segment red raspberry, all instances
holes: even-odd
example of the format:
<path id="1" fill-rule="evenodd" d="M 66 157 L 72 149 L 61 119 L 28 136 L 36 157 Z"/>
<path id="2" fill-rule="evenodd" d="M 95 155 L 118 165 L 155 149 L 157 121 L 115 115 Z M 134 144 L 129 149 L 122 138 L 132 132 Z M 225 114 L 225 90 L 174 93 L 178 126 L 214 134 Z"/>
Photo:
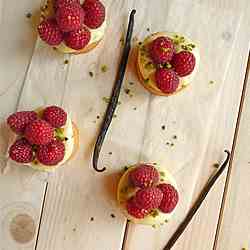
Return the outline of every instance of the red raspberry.
<path id="1" fill-rule="evenodd" d="M 181 77 L 187 76 L 188 75 L 192 73 L 194 69 L 196 60 L 195 61 L 195 57 L 191 52 L 187 51 L 182 51 L 174 55 L 171 63 L 175 71 Z"/>
<path id="2" fill-rule="evenodd" d="M 62 108 L 55 106 L 50 106 L 46 108 L 45 109 L 43 113 L 43 119 L 45 120 L 51 125 L 56 128 L 57 128 L 61 127 L 65 125 L 67 120 L 67 114 Z"/>
<path id="3" fill-rule="evenodd" d="M 53 140 L 54 134 L 54 130 L 52 126 L 47 122 L 43 120 L 39 119 L 38 119 L 28 124 L 25 130 L 25 136 L 28 141 L 32 144 L 40 145 L 44 145 L 47 144 Z"/>
<path id="4" fill-rule="evenodd" d="M 129 200 L 128 200 L 126 205 L 127 211 L 129 214 L 138 219 L 142 219 L 143 218 L 147 215 L 148 215 L 150 211 L 147 210 L 143 208 L 139 208 L 135 202 L 136 201 L 132 198 Z"/>
<path id="5" fill-rule="evenodd" d="M 58 45 L 62 42 L 63 38 L 62 32 L 60 30 L 57 24 L 55 19 L 45 19 L 47 20 L 43 20 L 38 26 L 38 31 L 40 38 L 48 44 L 52 46 L 54 46 Z"/>
<path id="6" fill-rule="evenodd" d="M 150 210 L 158 208 L 160 205 L 163 197 L 163 193 L 162 192 L 159 188 L 155 187 L 150 187 L 142 189 L 136 192 L 135 198 L 135 201 L 137 205 L 139 208 L 143 208 L 147 210 Z"/>
<path id="7" fill-rule="evenodd" d="M 105 8 L 103 4 L 98 0 L 85 0 L 82 6 L 85 12 L 85 17 L 84 24 L 90 28 L 93 29 L 95 29 L 101 26 L 105 19 Z"/>
<path id="8" fill-rule="evenodd" d="M 77 50 L 83 49 L 89 42 L 91 37 L 91 34 L 87 27 L 84 27 L 78 30 L 72 31 L 66 34 L 65 35 L 65 39 L 64 37 L 65 43 L 66 45 L 71 48 Z"/>
<path id="9" fill-rule="evenodd" d="M 175 92 L 178 87 L 179 83 L 179 78 L 176 72 L 170 69 L 160 68 L 156 71 L 155 75 L 156 83 L 159 89 L 163 92 L 168 94 L 173 93 Z"/>
<path id="10" fill-rule="evenodd" d="M 173 42 L 170 38 L 166 37 L 158 37 L 150 44 L 149 48 L 149 52 L 152 59 L 156 64 L 160 64 L 165 63 L 171 61 L 172 58 L 174 54 L 174 50 L 175 51 Z"/>
<path id="11" fill-rule="evenodd" d="M 78 0 L 55 0 L 54 2 L 54 6 L 55 10 L 60 9 L 58 8 L 62 8 L 69 5 L 79 4 L 80 6 L 80 1 Z"/>
<path id="12" fill-rule="evenodd" d="M 23 134 L 26 126 L 31 122 L 38 118 L 36 112 L 32 111 L 19 111 L 21 112 L 17 112 L 11 115 L 7 118 L 7 123 L 13 132 L 14 132 L 18 134 Z"/>
<path id="13" fill-rule="evenodd" d="M 141 165 L 137 167 L 129 173 L 129 176 L 130 180 L 134 186 L 143 188 L 151 186 L 155 184 L 159 181 L 159 174 L 157 170 L 152 166 L 151 165 L 141 164 Z"/>
<path id="14" fill-rule="evenodd" d="M 59 162 L 63 160 L 65 153 L 65 146 L 63 142 L 59 140 L 53 140 L 53 141 L 46 145 L 40 145 L 38 148 L 36 155 L 38 161 L 43 164 L 49 166 L 58 164 Z"/>
<path id="15" fill-rule="evenodd" d="M 23 138 L 16 140 L 16 142 L 10 147 L 9 151 L 9 155 L 11 159 L 19 163 L 28 163 L 32 162 L 33 158 L 33 154 L 32 147 L 29 143 L 25 138 Z"/>
<path id="16" fill-rule="evenodd" d="M 169 213 L 173 211 L 177 204 L 179 199 L 179 196 L 177 191 L 172 185 L 163 183 L 165 184 L 160 184 L 157 186 L 163 193 L 163 198 L 159 207 L 160 210 L 164 213 Z"/>
<path id="17" fill-rule="evenodd" d="M 82 9 L 80 5 L 76 4 L 71 4 L 73 5 L 67 5 L 63 7 L 58 9 L 56 13 L 56 18 L 59 28 L 64 32 L 69 32 L 71 31 L 80 29 L 83 23 L 85 14 L 83 9 Z"/>

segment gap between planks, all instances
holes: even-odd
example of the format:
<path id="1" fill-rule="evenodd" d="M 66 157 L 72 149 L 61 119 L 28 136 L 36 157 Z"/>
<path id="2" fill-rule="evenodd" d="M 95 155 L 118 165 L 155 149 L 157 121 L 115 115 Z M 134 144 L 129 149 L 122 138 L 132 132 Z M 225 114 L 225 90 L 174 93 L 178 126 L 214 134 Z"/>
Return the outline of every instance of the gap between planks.
<path id="1" fill-rule="evenodd" d="M 233 139 L 233 142 L 231 150 L 231 156 L 228 169 L 225 183 L 224 188 L 222 200 L 220 210 L 219 217 L 216 229 L 216 232 L 214 240 L 213 250 L 216 250 L 217 248 L 218 239 L 220 231 L 222 220 L 224 213 L 225 204 L 228 190 L 228 187 L 230 180 L 232 169 L 233 168 L 232 164 L 234 156 L 235 149 L 237 141 L 238 134 L 240 125 L 242 110 L 243 110 L 244 102 L 246 94 L 246 90 L 250 71 L 250 51 L 249 49 L 247 65 L 246 67 L 244 80 L 242 93 L 239 108 L 238 114 L 235 131 Z"/>
<path id="2" fill-rule="evenodd" d="M 44 192 L 42 205 L 40 215 L 38 226 L 37 231 L 37 235 L 36 239 L 35 246 L 34 250 L 37 250 L 38 243 L 40 230 L 42 221 L 43 213 L 44 210 L 46 197 L 48 188 L 48 182 L 46 182 L 45 186 L 45 190 Z"/>

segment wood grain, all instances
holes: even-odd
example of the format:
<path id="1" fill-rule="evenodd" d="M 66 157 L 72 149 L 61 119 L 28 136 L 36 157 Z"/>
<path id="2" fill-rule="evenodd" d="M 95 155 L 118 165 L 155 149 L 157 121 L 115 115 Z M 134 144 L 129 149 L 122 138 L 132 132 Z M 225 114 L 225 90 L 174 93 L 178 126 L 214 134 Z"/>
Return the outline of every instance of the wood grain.
<path id="1" fill-rule="evenodd" d="M 20 6 L 1 1 L 0 24 L 5 36 L 0 42 L 0 81 L 0 103 L 3 108 L 0 112 L 2 118 L 16 109 L 30 109 L 50 104 L 62 105 L 69 113 L 78 126 L 80 134 L 80 147 L 77 156 L 65 166 L 50 176 L 25 168 L 9 165 L 9 171 L 0 177 L 0 249 L 45 250 L 69 249 L 104 250 L 117 250 L 122 248 L 126 220 L 120 212 L 115 200 L 116 185 L 120 175 L 122 166 L 141 161 L 157 161 L 169 168 L 176 177 L 179 184 L 182 200 L 174 220 L 160 229 L 141 226 L 130 226 L 122 249 L 133 250 L 158 250 L 163 246 L 180 221 L 212 171 L 212 164 L 220 160 L 225 147 L 231 147 L 242 89 L 249 42 L 249 19 L 246 14 L 245 1 L 197 1 L 159 1 L 146 3 L 142 0 L 104 1 L 109 12 L 108 29 L 104 39 L 96 49 L 85 55 L 71 56 L 58 54 L 39 40 L 35 43 L 35 35 L 31 40 L 32 31 L 29 20 L 23 19 L 28 9 L 32 11 L 39 6 L 38 1 L 24 0 Z M 123 91 L 120 99 L 121 103 L 107 136 L 100 161 L 108 170 L 103 174 L 95 173 L 90 166 L 93 146 L 106 106 L 102 98 L 110 95 L 114 81 L 122 47 L 119 41 L 126 26 L 128 12 L 135 7 L 140 13 L 136 19 L 135 36 L 141 39 L 148 35 L 147 27 L 152 32 L 163 30 L 174 30 L 187 34 L 199 42 L 202 54 L 202 63 L 198 74 L 190 89 L 172 98 L 153 97 L 141 87 L 136 76 L 133 50 L 123 87 L 131 89 L 132 98 Z M 223 178 L 218 184 L 175 249 L 210 250 L 213 246 L 225 180 Z M 230 233 L 224 230 L 234 210 L 229 207 L 221 228 L 225 234 L 219 234 L 223 245 L 217 245 L 224 250 Z M 8 138 L 6 131 L 2 125 L 0 145 L 1 156 L 5 154 Z M 168 148 L 165 143 L 172 140 L 175 134 L 178 138 L 173 148 Z M 108 70 L 105 74 L 100 69 L 103 64 L 108 65 Z M 16 30 L 7 41 L 10 27 Z M 233 178 L 232 190 L 238 190 Z M 161 131 L 161 125 L 166 125 L 167 131 Z M 215 80 L 215 85 L 209 85 L 209 80 Z M 91 70 L 94 74 L 93 78 L 88 74 Z M 155 16 L 156 11 L 164 14 Z M 39 233 L 37 238 L 38 224 L 40 223 Z M 69 60 L 69 64 L 64 64 L 65 59 Z M 44 204 L 42 218 L 41 211 L 44 200 Z M 46 185 L 48 190 L 44 198 Z"/>
<path id="2" fill-rule="evenodd" d="M 245 34 L 248 23 L 248 17 L 245 16 L 238 24 L 236 35 L 237 39 L 235 41 L 232 49 L 236 51 L 231 54 L 230 64 L 228 68 L 234 71 L 228 70 L 223 81 L 218 83 L 222 85 L 224 81 L 223 93 L 218 101 L 219 108 L 212 120 L 212 126 L 210 135 L 206 149 L 205 155 L 201 157 L 201 153 L 198 153 L 202 160 L 198 163 L 200 171 L 195 181 L 190 181 L 195 184 L 193 198 L 194 199 L 204 185 L 213 170 L 213 164 L 222 160 L 222 152 L 224 148 L 231 148 L 238 110 L 243 84 L 245 68 L 246 67 L 249 41 L 249 35 Z M 200 211 L 196 216 L 188 229 L 174 248 L 175 249 L 212 249 L 216 230 L 216 225 L 218 220 L 220 207 L 226 178 L 222 178 L 203 205 Z M 160 249 L 167 241 L 171 233 L 178 223 L 178 222 L 172 222 L 164 229 L 153 231 L 150 229 L 139 226 L 130 226 L 128 234 L 126 247 L 123 249 L 137 249 L 144 238 L 147 238 L 145 249 Z M 188 172 L 176 173 L 177 178 L 180 180 L 186 179 L 183 187 L 187 182 L 186 177 L 195 178 L 190 175 L 188 168 Z M 235 9 L 234 14 L 238 13 L 240 15 L 244 14 L 244 9 Z M 227 8 L 220 9 L 221 11 L 225 10 L 224 14 L 231 9 L 229 5 Z M 214 78 L 214 74 L 203 78 L 206 79 Z M 211 7 L 217 6 L 212 4 L 210 0 Z M 203 44 L 202 37 L 199 41 Z M 209 43 L 213 42 L 209 37 Z M 210 25 L 209 30 L 213 30 Z M 203 219 L 209 217 L 209 220 Z M 181 215 L 176 219 L 178 220 Z"/>
<path id="3" fill-rule="evenodd" d="M 237 133 L 238 134 L 235 145 L 234 159 L 230 168 L 227 176 L 226 189 L 224 195 L 224 201 L 221 213 L 220 223 L 218 227 L 218 234 L 216 240 L 214 249 L 226 249 L 230 248 L 247 249 L 250 247 L 249 236 L 250 227 L 246 219 L 248 217 L 249 205 L 249 201 L 248 189 L 249 171 L 248 167 L 249 161 L 248 151 L 249 125 L 249 120 L 250 118 L 248 109 L 250 104 L 249 99 L 249 84 L 250 80 L 249 76 L 250 64 L 250 56 L 245 80 L 246 87 L 243 98 L 242 105 L 242 111 L 240 117 L 240 121 Z"/>
<path id="4" fill-rule="evenodd" d="M 17 249 L 24 250 L 29 250 L 34 249 L 36 241 L 37 226 L 39 221 L 45 184 L 43 176 L 35 177 L 34 173 L 25 168 L 21 168 L 8 163 L 5 154 L 7 150 L 9 132 L 5 125 L 5 119 L 10 113 L 15 112 L 18 107 L 19 100 L 26 77 L 27 72 L 33 52 L 36 36 L 33 27 L 33 23 L 36 22 L 35 12 L 39 9 L 40 1 L 23 0 L 21 4 L 3 0 L 0 4 L 0 28 L 1 32 L 0 47 L 0 124 L 0 220 L 0 249 L 9 250 Z M 27 13 L 33 13 L 31 18 L 26 17 Z"/>

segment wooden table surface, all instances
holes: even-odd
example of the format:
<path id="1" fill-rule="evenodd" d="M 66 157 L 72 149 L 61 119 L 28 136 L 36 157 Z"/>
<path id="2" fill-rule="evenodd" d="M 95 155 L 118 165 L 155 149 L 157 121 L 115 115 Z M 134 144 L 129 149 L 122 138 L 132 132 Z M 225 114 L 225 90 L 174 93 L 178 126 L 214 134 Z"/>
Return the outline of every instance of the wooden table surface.
<path id="1" fill-rule="evenodd" d="M 250 43 L 250 0 L 161 0 L 154 1 L 136 0 L 105 0 L 109 15 L 109 26 L 104 41 L 96 50 L 87 55 L 73 56 L 59 54 L 46 46 L 38 39 L 32 23 L 37 22 L 36 14 L 41 4 L 40 0 L 31 0 L 13 1 L 1 0 L 0 6 L 0 165 L 2 172 L 0 176 L 0 250 L 155 250 L 162 249 L 183 218 L 214 169 L 213 164 L 222 160 L 224 148 L 232 150 L 232 157 L 228 172 L 224 174 L 212 190 L 196 216 L 174 248 L 176 250 L 240 250 L 244 247 L 250 250 L 250 224 L 248 218 L 250 207 L 249 181 L 250 177 L 250 149 L 249 145 L 250 99 L 248 71 L 250 66 L 248 62 Z M 151 27 L 155 30 L 165 28 L 188 33 L 200 42 L 202 63 L 191 90 L 172 98 L 151 97 L 137 82 L 134 87 L 135 96 L 130 100 L 122 93 L 121 100 L 127 104 L 121 106 L 105 143 L 101 161 L 109 169 L 102 174 L 94 172 L 91 167 L 91 153 L 99 126 L 99 121 L 94 122 L 97 114 L 104 114 L 106 106 L 101 99 L 110 94 L 115 74 L 100 74 L 92 79 L 87 75 L 92 66 L 95 73 L 108 59 L 110 68 L 116 69 L 120 56 L 119 38 L 123 31 L 128 11 L 134 7 L 143 14 L 138 19 L 135 34 L 142 38 L 147 34 L 146 29 L 150 19 L 164 22 L 161 27 Z M 63 168 L 50 175 L 12 164 L 6 158 L 8 143 L 8 133 L 4 122 L 7 115 L 18 110 L 27 109 L 47 104 L 57 104 L 69 109 L 80 130 L 80 147 L 76 158 Z M 160 160 L 180 167 L 170 169 L 180 185 L 182 201 L 173 220 L 159 229 L 128 223 L 119 210 L 115 200 L 115 190 L 121 167 L 142 160 Z M 174 131 L 182 131 L 183 138 L 182 145 L 176 147 L 174 152 L 166 153 L 157 147 L 161 136 L 159 131 L 162 122 L 181 121 Z M 132 71 L 128 71 L 124 85 L 130 80 L 138 81 Z M 157 112 L 162 105 L 175 107 L 162 112 L 160 117 Z M 156 12 L 165 10 L 170 23 L 163 17 L 157 17 Z M 108 39 L 117 40 L 116 48 L 110 48 Z M 152 147 L 159 151 L 159 159 L 154 159 L 155 153 Z M 182 117 L 183 112 L 190 112 L 193 108 L 195 113 Z M 120 6 L 126 12 L 118 14 L 116 9 Z M 29 12 L 33 14 L 29 20 L 25 15 Z M 138 110 L 134 113 L 130 110 L 136 106 Z M 212 87 L 209 80 L 216 80 Z M 112 156 L 107 157 L 109 151 L 113 152 Z M 64 64 L 65 59 L 69 60 L 69 64 Z M 182 167 L 181 161 L 187 167 Z M 105 82 L 106 88 L 101 87 Z M 129 125 L 134 129 L 127 129 Z"/>

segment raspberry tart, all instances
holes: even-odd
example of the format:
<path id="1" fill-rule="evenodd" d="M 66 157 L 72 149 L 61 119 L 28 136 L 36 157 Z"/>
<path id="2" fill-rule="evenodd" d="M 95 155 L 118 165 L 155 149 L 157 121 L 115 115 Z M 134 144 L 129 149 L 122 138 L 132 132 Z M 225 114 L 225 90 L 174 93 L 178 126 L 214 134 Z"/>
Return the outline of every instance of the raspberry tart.
<path id="1" fill-rule="evenodd" d="M 88 52 L 97 46 L 104 36 L 106 25 L 106 13 L 105 6 L 98 0 L 85 0 L 81 2 L 78 0 L 47 0 L 47 3 L 42 7 L 41 14 L 41 21 L 37 28 L 40 38 L 46 43 L 63 53 L 75 54 L 79 54 Z"/>
<path id="2" fill-rule="evenodd" d="M 149 35 L 141 44 L 140 42 L 138 47 L 137 68 L 138 76 L 141 83 L 147 90 L 156 95 L 167 96 L 175 94 L 188 86 L 191 82 L 196 74 L 200 58 L 199 51 L 195 43 L 187 37 L 185 37 L 181 34 L 168 32 L 159 32 Z"/>
<path id="3" fill-rule="evenodd" d="M 157 165 L 141 163 L 128 167 L 118 183 L 117 198 L 118 202 L 123 212 L 128 219 L 134 223 L 150 225 L 154 227 L 157 226 L 162 225 L 168 221 L 173 214 L 179 201 L 179 196 L 176 183 L 174 179 L 166 169 Z"/>
<path id="4" fill-rule="evenodd" d="M 61 107 L 55 106 L 49 106 L 33 111 L 21 111 L 11 114 L 7 119 L 7 123 L 11 131 L 11 144 L 8 151 L 9 155 L 9 158 L 17 163 L 29 166 L 35 169 L 43 171 L 53 171 L 58 167 L 65 163 L 72 158 L 78 147 L 78 130 L 76 126 L 72 121 L 69 116 Z"/>

